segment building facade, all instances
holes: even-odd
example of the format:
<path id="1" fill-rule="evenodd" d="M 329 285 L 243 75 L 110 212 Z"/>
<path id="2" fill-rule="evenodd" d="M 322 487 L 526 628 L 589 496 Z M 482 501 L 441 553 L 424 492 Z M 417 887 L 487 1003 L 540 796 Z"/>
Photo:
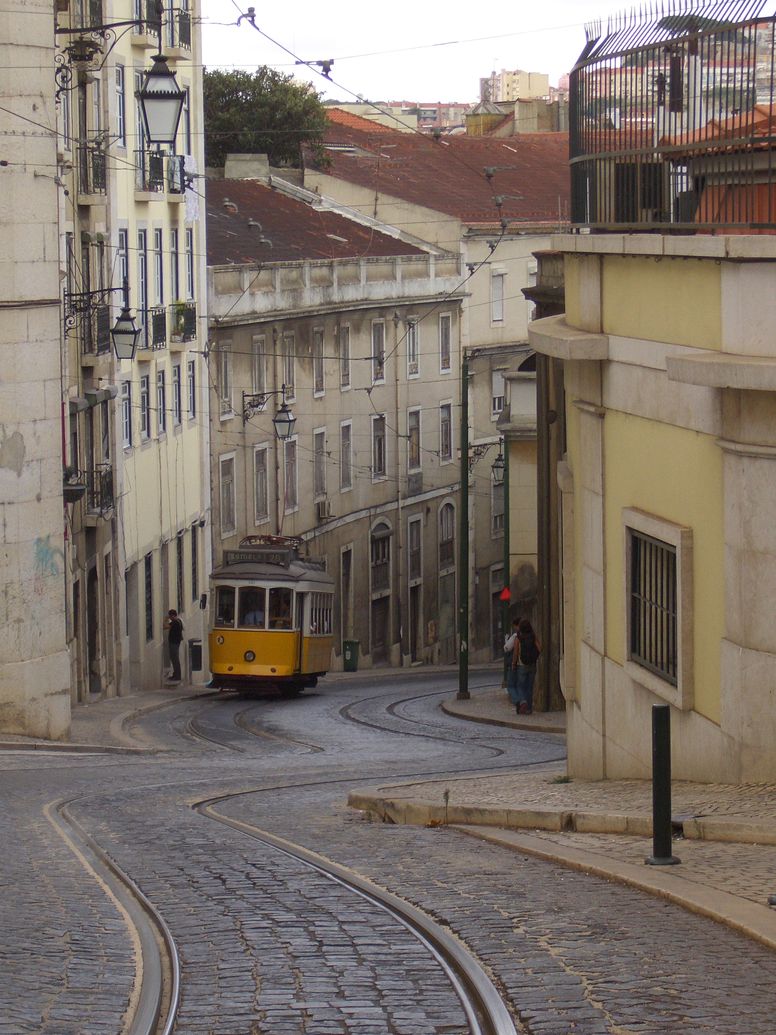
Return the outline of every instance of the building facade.
<path id="1" fill-rule="evenodd" d="M 70 718 L 70 682 L 66 638 L 65 577 L 65 525 L 63 517 L 61 394 L 61 339 L 58 231 L 57 140 L 51 128 L 57 120 L 51 84 L 54 55 L 53 39 L 41 32 L 41 21 L 55 17 L 52 3 L 35 10 L 14 5 L 0 13 L 0 119 L 4 144 L 1 177 L 3 201 L 0 212 L 3 246 L 0 265 L 0 529 L 0 729 L 19 734 L 58 739 L 67 735 Z"/>
<path id="2" fill-rule="evenodd" d="M 59 157 L 63 187 L 60 216 L 63 292 L 65 465 L 70 481 L 86 486 L 82 497 L 68 505 L 67 586 L 73 703 L 162 684 L 166 659 L 163 620 L 170 606 L 182 613 L 188 637 L 202 639 L 199 599 L 208 569 L 207 540 L 202 528 L 207 519 L 206 432 L 203 348 L 206 337 L 204 236 L 197 175 L 203 168 L 200 32 L 192 6 L 139 7 L 127 1 L 111 5 L 59 5 L 56 37 L 63 74 L 58 74 Z M 156 50 L 163 50 L 185 96 L 176 141 L 160 146 L 149 143 L 136 96 Z M 141 330 L 134 360 L 119 360 L 112 348 L 110 330 L 125 301 Z"/>
<path id="3" fill-rule="evenodd" d="M 734 33 L 711 18 L 703 31 L 691 20 L 679 21 L 668 56 L 659 40 L 666 27 L 648 20 L 634 26 L 628 42 L 642 54 L 651 46 L 655 63 L 665 62 L 666 88 L 654 98 L 653 137 L 637 148 L 627 130 L 592 124 L 579 96 L 598 61 L 626 60 L 616 30 L 596 40 L 572 75 L 572 108 L 580 120 L 572 129 L 573 221 L 581 227 L 610 231 L 561 236 L 554 242 L 564 262 L 565 314 L 535 321 L 530 340 L 542 357 L 543 395 L 561 409 L 563 433 L 551 441 L 559 496 L 556 524 L 562 561 L 560 677 L 568 713 L 569 772 L 587 778 L 645 777 L 651 770 L 651 709 L 668 705 L 672 721 L 672 772 L 680 779 L 735 782 L 772 781 L 775 772 L 773 687 L 776 644 L 770 620 L 776 562 L 773 486 L 776 362 L 772 291 L 776 269 L 776 220 L 773 216 L 772 144 L 759 86 L 774 67 L 774 8 L 766 4 L 756 20 L 742 3 Z M 730 100 L 714 80 L 720 49 L 748 45 L 758 51 L 740 110 L 718 112 Z"/>
<path id="4" fill-rule="evenodd" d="M 456 652 L 459 391 L 461 278 L 457 256 L 420 249 L 340 215 L 321 212 L 258 181 L 209 181 L 211 450 L 214 485 L 213 548 L 216 557 L 248 535 L 288 535 L 303 538 L 313 556 L 322 557 L 338 585 L 333 666 L 342 666 L 342 641 L 357 641 L 362 665 L 453 662 Z M 284 401 L 296 418 L 292 437 L 283 442 L 275 436 L 272 419 Z M 227 262 L 230 251 L 258 261 Z M 261 215 L 261 230 L 251 229 Z"/>

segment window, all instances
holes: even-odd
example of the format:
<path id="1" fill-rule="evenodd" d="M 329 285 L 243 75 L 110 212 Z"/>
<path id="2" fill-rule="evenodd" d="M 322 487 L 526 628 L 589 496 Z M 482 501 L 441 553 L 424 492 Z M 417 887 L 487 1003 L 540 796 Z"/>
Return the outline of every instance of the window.
<path id="1" fill-rule="evenodd" d="M 187 367 L 188 404 L 188 414 L 190 421 L 196 418 L 196 383 L 195 360 L 187 360 Z"/>
<path id="2" fill-rule="evenodd" d="M 125 79 L 125 70 L 123 65 L 116 64 L 115 69 L 116 113 L 116 138 L 115 142 L 122 147 L 126 147 L 126 102 Z"/>
<path id="3" fill-rule="evenodd" d="M 124 449 L 131 448 L 132 444 L 132 385 L 130 381 L 123 381 L 121 385 L 121 410 L 122 432 L 122 443 Z"/>
<path id="4" fill-rule="evenodd" d="M 231 342 L 222 342 L 218 347 L 219 391 L 220 413 L 222 418 L 233 417 L 232 395 Z"/>
<path id="5" fill-rule="evenodd" d="M 180 282 L 179 259 L 179 237 L 178 230 L 174 228 L 170 230 L 170 269 L 171 277 L 170 281 L 171 299 L 175 303 L 180 300 Z"/>
<path id="6" fill-rule="evenodd" d="M 185 231 L 185 248 L 186 270 L 186 283 L 187 299 L 191 300 L 195 298 L 195 276 L 194 253 L 194 235 L 193 228 L 187 227 Z"/>
<path id="7" fill-rule="evenodd" d="M 505 510 L 504 487 L 503 483 L 497 484 L 491 480 L 491 532 L 492 536 L 498 536 L 503 535 L 505 519 Z"/>
<path id="8" fill-rule="evenodd" d="M 504 320 L 504 304 L 505 298 L 504 293 L 505 275 L 503 272 L 494 270 L 491 275 L 491 323 L 502 323 Z"/>
<path id="9" fill-rule="evenodd" d="M 269 629 L 286 630 L 293 628 L 293 615 L 292 608 L 293 592 L 291 588 L 283 587 L 272 587 L 269 592 Z"/>
<path id="10" fill-rule="evenodd" d="M 166 402 L 166 375 L 165 371 L 157 371 L 157 420 L 158 432 L 160 435 L 166 432 L 167 423 Z"/>
<path id="11" fill-rule="evenodd" d="M 440 404 L 440 441 L 439 458 L 441 462 L 450 462 L 452 459 L 452 407 L 451 403 Z"/>
<path id="12" fill-rule="evenodd" d="M 129 277 L 128 233 L 128 229 L 118 229 L 118 236 L 117 259 L 117 270 L 121 287 L 128 283 Z"/>
<path id="13" fill-rule="evenodd" d="M 136 100 L 135 122 L 136 124 L 136 139 L 137 147 L 140 152 L 144 151 L 147 145 L 145 134 L 144 121 L 142 115 L 142 111 L 139 100 Z M 144 78 L 144 73 L 136 70 L 135 75 L 135 93 L 136 99 L 140 90 L 142 90 Z M 145 157 L 141 155 L 141 161 Z"/>
<path id="14" fill-rule="evenodd" d="M 626 672 L 637 682 L 682 710 L 693 708 L 693 603 L 692 584 L 693 562 L 692 530 L 636 509 L 626 508 L 623 512 L 626 582 Z"/>
<path id="15" fill-rule="evenodd" d="M 408 322 L 406 335 L 407 349 L 407 372 L 410 377 L 419 375 L 419 328 L 417 319 L 412 318 Z"/>
<path id="16" fill-rule="evenodd" d="M 377 321 L 372 324 L 371 334 L 372 338 L 372 383 L 384 381 L 385 377 L 385 324 L 381 321 Z"/>
<path id="17" fill-rule="evenodd" d="M 148 643 L 154 639 L 153 589 L 153 555 L 150 553 L 145 555 L 144 560 L 144 592 L 145 614 L 145 638 Z"/>
<path id="18" fill-rule="evenodd" d="M 162 229 L 158 228 L 154 230 L 154 262 L 155 274 L 156 302 L 160 305 L 164 304 L 164 263 L 163 240 L 163 233 Z"/>
<path id="19" fill-rule="evenodd" d="M 191 527 L 191 558 L 190 556 L 191 564 L 191 592 L 193 601 L 197 600 L 199 593 L 199 563 L 198 536 L 199 526 L 196 521 Z"/>
<path id="20" fill-rule="evenodd" d="M 497 419 L 504 407 L 505 401 L 505 383 L 502 371 L 492 371 L 491 377 L 492 385 L 492 389 L 491 393 L 492 399 L 492 419 Z"/>
<path id="21" fill-rule="evenodd" d="M 256 628 L 265 628 L 266 620 L 266 591 L 264 587 L 241 587 L 239 591 L 238 626 Z"/>
<path id="22" fill-rule="evenodd" d="M 677 681 L 677 614 L 678 610 L 676 552 L 675 547 L 630 529 L 630 632 L 629 657 L 676 687 Z"/>
<path id="23" fill-rule="evenodd" d="M 177 609 L 180 613 L 185 610 L 184 589 L 184 539 L 183 532 L 179 532 L 176 537 L 176 578 L 177 600 Z"/>
<path id="24" fill-rule="evenodd" d="M 190 88 L 184 87 L 184 100 L 181 119 L 183 153 L 187 155 L 192 154 L 192 146 L 190 92 Z"/>
<path id="25" fill-rule="evenodd" d="M 235 620 L 235 597 L 236 595 L 234 586 L 217 586 L 215 592 L 216 601 L 215 608 L 215 625 L 221 627 L 233 627 Z"/>
<path id="26" fill-rule="evenodd" d="M 148 279 L 147 230 L 139 230 L 137 234 L 138 293 L 137 307 L 141 316 L 143 327 L 143 335 L 141 339 L 147 347 L 148 339 L 147 340 Z"/>
<path id="27" fill-rule="evenodd" d="M 236 529 L 236 501 L 235 472 L 235 459 L 233 454 L 219 459 L 220 491 L 220 517 L 221 537 L 225 538 L 235 533 Z"/>
<path id="28" fill-rule="evenodd" d="M 324 346 L 324 331 L 318 327 L 313 330 L 313 387 L 314 395 L 319 396 L 323 395 L 325 390 Z"/>
<path id="29" fill-rule="evenodd" d="M 269 515 L 268 486 L 268 448 L 265 446 L 255 447 L 254 454 L 254 523 L 259 524 L 267 520 Z"/>
<path id="30" fill-rule="evenodd" d="M 390 540 L 391 532 L 388 525 L 382 522 L 373 529 L 370 541 L 370 554 L 371 588 L 372 592 L 390 589 Z"/>
<path id="31" fill-rule="evenodd" d="M 421 466 L 421 459 L 420 438 L 421 430 L 420 426 L 421 414 L 419 409 L 408 410 L 407 419 L 408 459 L 408 471 L 414 471 L 419 470 Z"/>
<path id="32" fill-rule="evenodd" d="M 172 369 L 172 403 L 173 425 L 178 428 L 182 422 L 182 397 L 181 374 L 181 368 L 180 364 L 175 364 Z"/>
<path id="33" fill-rule="evenodd" d="M 283 334 L 282 354 L 283 362 L 283 383 L 286 391 L 285 396 L 287 400 L 293 400 L 295 397 L 295 340 L 293 334 Z"/>
<path id="34" fill-rule="evenodd" d="M 450 314 L 441 314 L 439 317 L 439 336 L 440 372 L 448 372 L 451 368 L 451 318 Z"/>
<path id="35" fill-rule="evenodd" d="M 372 476 L 373 480 L 386 477 L 386 439 L 385 435 L 386 427 L 385 417 L 381 415 L 372 418 Z"/>
<path id="36" fill-rule="evenodd" d="M 310 594 L 310 633 L 320 635 L 331 635 L 333 627 L 333 595 L 329 593 L 319 593 L 315 592 Z"/>
<path id="37" fill-rule="evenodd" d="M 451 568 L 455 562 L 455 514 L 453 505 L 449 503 L 444 503 L 440 510 L 439 551 L 439 568 Z"/>
<path id="38" fill-rule="evenodd" d="M 252 355 L 251 376 L 252 392 L 256 394 L 264 394 L 266 390 L 266 343 L 264 335 L 252 337 Z"/>
<path id="39" fill-rule="evenodd" d="M 295 439 L 284 442 L 284 469 L 285 501 L 285 511 L 289 512 L 298 508 L 297 457 L 297 444 Z"/>
<path id="40" fill-rule="evenodd" d="M 341 491 L 352 489 L 352 425 L 349 421 L 341 425 L 340 432 L 340 487 Z"/>
<path id="41" fill-rule="evenodd" d="M 339 344 L 340 387 L 344 389 L 350 387 L 351 383 L 351 363 L 349 326 L 340 327 L 338 336 Z"/>
<path id="42" fill-rule="evenodd" d="M 150 379 L 149 375 L 143 375 L 140 379 L 140 434 L 141 440 L 148 440 L 151 435 L 150 412 Z"/>
<path id="43" fill-rule="evenodd" d="M 62 127 L 62 135 L 63 145 L 66 150 L 71 150 L 72 126 L 71 117 L 70 94 L 66 89 L 61 95 Z"/>
<path id="44" fill-rule="evenodd" d="M 421 551 L 422 535 L 422 527 L 421 518 L 411 519 L 408 523 L 408 546 L 409 580 L 419 580 L 422 576 L 422 555 Z"/>
<path id="45" fill-rule="evenodd" d="M 326 493 L 326 436 L 325 429 L 315 430 L 313 437 L 313 488 L 314 498 L 324 497 Z"/>

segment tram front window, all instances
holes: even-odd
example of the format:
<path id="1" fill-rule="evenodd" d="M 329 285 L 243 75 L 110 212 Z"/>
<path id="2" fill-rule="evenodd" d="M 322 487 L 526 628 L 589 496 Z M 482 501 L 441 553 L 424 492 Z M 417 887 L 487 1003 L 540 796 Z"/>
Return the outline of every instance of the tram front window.
<path id="1" fill-rule="evenodd" d="M 215 626 L 233 626 L 234 622 L 235 608 L 235 589 L 231 586 L 217 586 L 216 591 L 215 620 Z"/>
<path id="2" fill-rule="evenodd" d="M 292 625 L 292 590 L 284 587 L 270 588 L 269 595 L 269 629 L 290 629 Z"/>
<path id="3" fill-rule="evenodd" d="M 259 588 L 251 587 L 239 589 L 239 598 L 238 625 L 243 626 L 265 628 L 265 588 Z"/>

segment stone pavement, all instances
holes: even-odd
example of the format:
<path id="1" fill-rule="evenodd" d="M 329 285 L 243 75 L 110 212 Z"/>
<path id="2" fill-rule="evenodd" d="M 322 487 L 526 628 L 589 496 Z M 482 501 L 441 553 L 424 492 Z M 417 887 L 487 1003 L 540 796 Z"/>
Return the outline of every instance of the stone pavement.
<path id="1" fill-rule="evenodd" d="M 678 866 L 656 867 L 643 864 L 651 850 L 651 783 L 637 780 L 591 782 L 567 779 L 564 766 L 530 770 L 388 785 L 351 793 L 348 803 L 390 821 L 430 825 L 448 824 L 473 836 L 506 845 L 521 853 L 537 856 L 637 887 L 718 920 L 776 949 L 776 909 L 768 905 L 769 896 L 776 896 L 776 784 L 735 786 L 673 782 L 672 798 L 675 832 L 674 853 L 681 861 Z M 184 686 L 99 702 L 74 709 L 70 743 L 61 745 L 2 735 L 0 751 L 33 746 L 44 750 L 154 751 L 154 744 L 137 740 L 129 727 L 138 715 L 182 699 L 208 694 L 206 688 Z M 468 720 L 543 734 L 563 735 L 566 717 L 561 713 L 516 716 L 503 689 L 472 689 L 470 701 L 458 701 L 453 695 L 442 704 L 445 712 Z M 336 673 L 337 680 L 357 675 Z"/>
<path id="2" fill-rule="evenodd" d="M 523 771 L 389 785 L 351 794 L 348 803 L 392 822 L 454 826 L 470 835 L 636 887 L 718 920 L 776 950 L 776 909 L 768 905 L 769 896 L 776 896 L 776 784 L 726 785 L 673 782 L 672 797 L 675 836 L 673 854 L 681 860 L 676 866 L 647 866 L 644 859 L 652 854 L 651 824 L 652 790 L 650 781 L 569 781 L 563 768 L 547 767 L 543 772 Z M 444 711 L 474 721 L 546 733 L 564 733 L 564 714 L 515 715 L 503 689 L 473 691 L 468 702 L 451 698 L 443 704 Z"/>

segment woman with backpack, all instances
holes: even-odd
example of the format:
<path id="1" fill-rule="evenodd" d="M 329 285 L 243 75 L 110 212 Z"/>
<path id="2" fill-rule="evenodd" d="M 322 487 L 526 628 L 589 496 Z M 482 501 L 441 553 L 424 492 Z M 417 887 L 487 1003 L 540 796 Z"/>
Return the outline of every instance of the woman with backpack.
<path id="1" fill-rule="evenodd" d="M 522 619 L 519 626 L 514 648 L 514 655 L 513 666 L 515 670 L 515 695 L 517 699 L 516 710 L 520 714 L 531 714 L 533 710 L 533 689 L 536 673 L 536 666 L 541 650 L 541 646 L 531 624 L 528 619 Z"/>

